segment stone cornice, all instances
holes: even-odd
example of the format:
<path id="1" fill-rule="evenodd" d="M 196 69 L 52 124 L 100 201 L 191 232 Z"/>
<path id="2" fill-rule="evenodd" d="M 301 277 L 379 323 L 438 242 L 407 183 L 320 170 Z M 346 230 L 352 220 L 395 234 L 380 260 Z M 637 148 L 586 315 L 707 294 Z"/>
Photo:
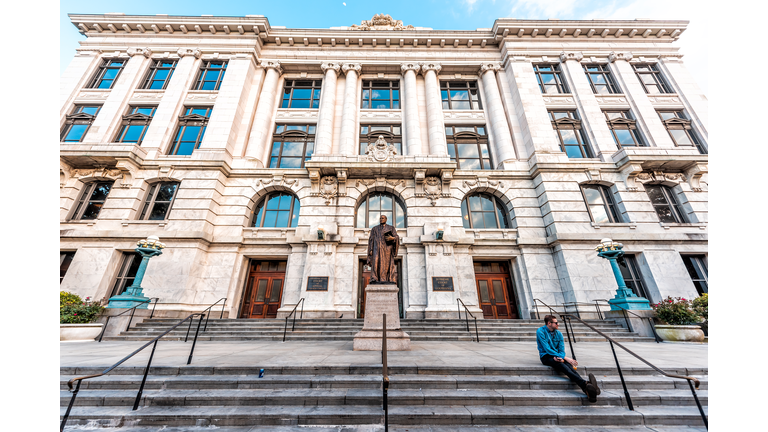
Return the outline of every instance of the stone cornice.
<path id="1" fill-rule="evenodd" d="M 536 20 L 523 20 L 502 18 L 495 21 L 492 30 L 493 38 L 498 41 L 506 38 L 515 39 L 529 39 L 534 38 L 549 39 L 589 39 L 628 40 L 634 38 L 671 42 L 677 39 L 685 30 L 689 21 L 679 20 Z"/>

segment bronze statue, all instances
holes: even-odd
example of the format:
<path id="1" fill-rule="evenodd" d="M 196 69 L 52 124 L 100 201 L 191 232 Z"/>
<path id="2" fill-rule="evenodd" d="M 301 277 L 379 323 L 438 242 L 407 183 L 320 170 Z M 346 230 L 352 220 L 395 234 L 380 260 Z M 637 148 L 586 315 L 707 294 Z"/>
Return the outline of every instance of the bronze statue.
<path id="1" fill-rule="evenodd" d="M 388 218 L 384 215 L 380 215 L 380 225 L 376 226 L 371 229 L 368 246 L 368 254 L 366 264 L 371 267 L 370 284 L 383 284 L 388 283 L 397 284 L 397 278 L 395 262 L 395 257 L 397 256 L 399 244 L 399 237 L 395 228 L 391 225 L 386 224 Z"/>

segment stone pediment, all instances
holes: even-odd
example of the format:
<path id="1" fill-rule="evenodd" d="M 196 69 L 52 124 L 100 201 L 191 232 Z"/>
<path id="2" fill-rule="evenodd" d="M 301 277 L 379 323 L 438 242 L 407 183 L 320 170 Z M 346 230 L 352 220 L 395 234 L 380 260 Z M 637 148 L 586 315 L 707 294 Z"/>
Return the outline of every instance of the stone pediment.
<path id="1" fill-rule="evenodd" d="M 394 20 L 389 14 L 375 14 L 371 20 L 363 20 L 360 25 L 353 25 L 349 28 L 356 30 L 413 30 L 414 26 L 410 25 L 404 26 L 402 20 Z"/>

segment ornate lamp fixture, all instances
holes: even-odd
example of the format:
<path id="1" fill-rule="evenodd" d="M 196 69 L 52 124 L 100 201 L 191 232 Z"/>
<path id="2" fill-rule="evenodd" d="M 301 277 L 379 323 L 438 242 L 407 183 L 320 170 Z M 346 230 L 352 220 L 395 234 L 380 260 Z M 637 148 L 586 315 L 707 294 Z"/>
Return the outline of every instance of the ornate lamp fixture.
<path id="1" fill-rule="evenodd" d="M 611 304 L 611 310 L 621 310 L 622 308 L 630 310 L 651 310 L 648 300 L 642 297 L 637 296 L 626 286 L 617 261 L 624 255 L 623 244 L 616 242 L 609 238 L 604 238 L 601 242 L 595 249 L 600 257 L 607 259 L 609 261 L 618 285 L 618 288 L 615 297 L 608 302 Z"/>
<path id="2" fill-rule="evenodd" d="M 128 287 L 124 293 L 111 297 L 109 300 L 108 308 L 129 308 L 134 306 L 138 303 L 145 302 L 136 309 L 147 309 L 149 298 L 143 295 L 141 284 L 150 258 L 161 255 L 162 253 L 161 249 L 165 248 L 165 244 L 160 242 L 158 236 L 148 236 L 146 239 L 138 241 L 135 251 L 141 255 L 142 259 L 132 285 Z"/>

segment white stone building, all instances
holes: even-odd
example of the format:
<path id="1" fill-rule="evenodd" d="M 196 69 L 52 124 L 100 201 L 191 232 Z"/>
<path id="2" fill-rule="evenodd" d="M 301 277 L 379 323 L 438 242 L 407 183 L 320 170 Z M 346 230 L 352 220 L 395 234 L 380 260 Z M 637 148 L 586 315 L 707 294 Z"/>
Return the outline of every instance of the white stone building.
<path id="1" fill-rule="evenodd" d="M 693 297 L 706 290 L 708 101 L 684 67 L 675 41 L 686 28 L 687 21 L 585 21 L 497 19 L 489 29 L 441 30 L 409 26 L 383 15 L 350 27 L 298 29 L 271 26 L 264 16 L 226 17 L 103 15 L 69 15 L 86 38 L 61 80 L 61 289 L 100 300 L 120 293 L 131 281 L 139 261 L 132 252 L 137 240 L 156 234 L 168 247 L 149 263 L 142 286 L 169 314 L 200 310 L 224 297 L 230 318 L 284 317 L 303 297 L 305 317 L 361 317 L 369 225 L 383 212 L 401 235 L 398 262 L 402 313 L 405 318 L 456 317 L 457 298 L 485 318 L 530 318 L 536 298 L 551 305 L 613 298 L 616 284 L 608 262 L 598 257 L 593 247 L 606 236 L 626 245 L 625 281 L 653 303 L 667 296 Z"/>

